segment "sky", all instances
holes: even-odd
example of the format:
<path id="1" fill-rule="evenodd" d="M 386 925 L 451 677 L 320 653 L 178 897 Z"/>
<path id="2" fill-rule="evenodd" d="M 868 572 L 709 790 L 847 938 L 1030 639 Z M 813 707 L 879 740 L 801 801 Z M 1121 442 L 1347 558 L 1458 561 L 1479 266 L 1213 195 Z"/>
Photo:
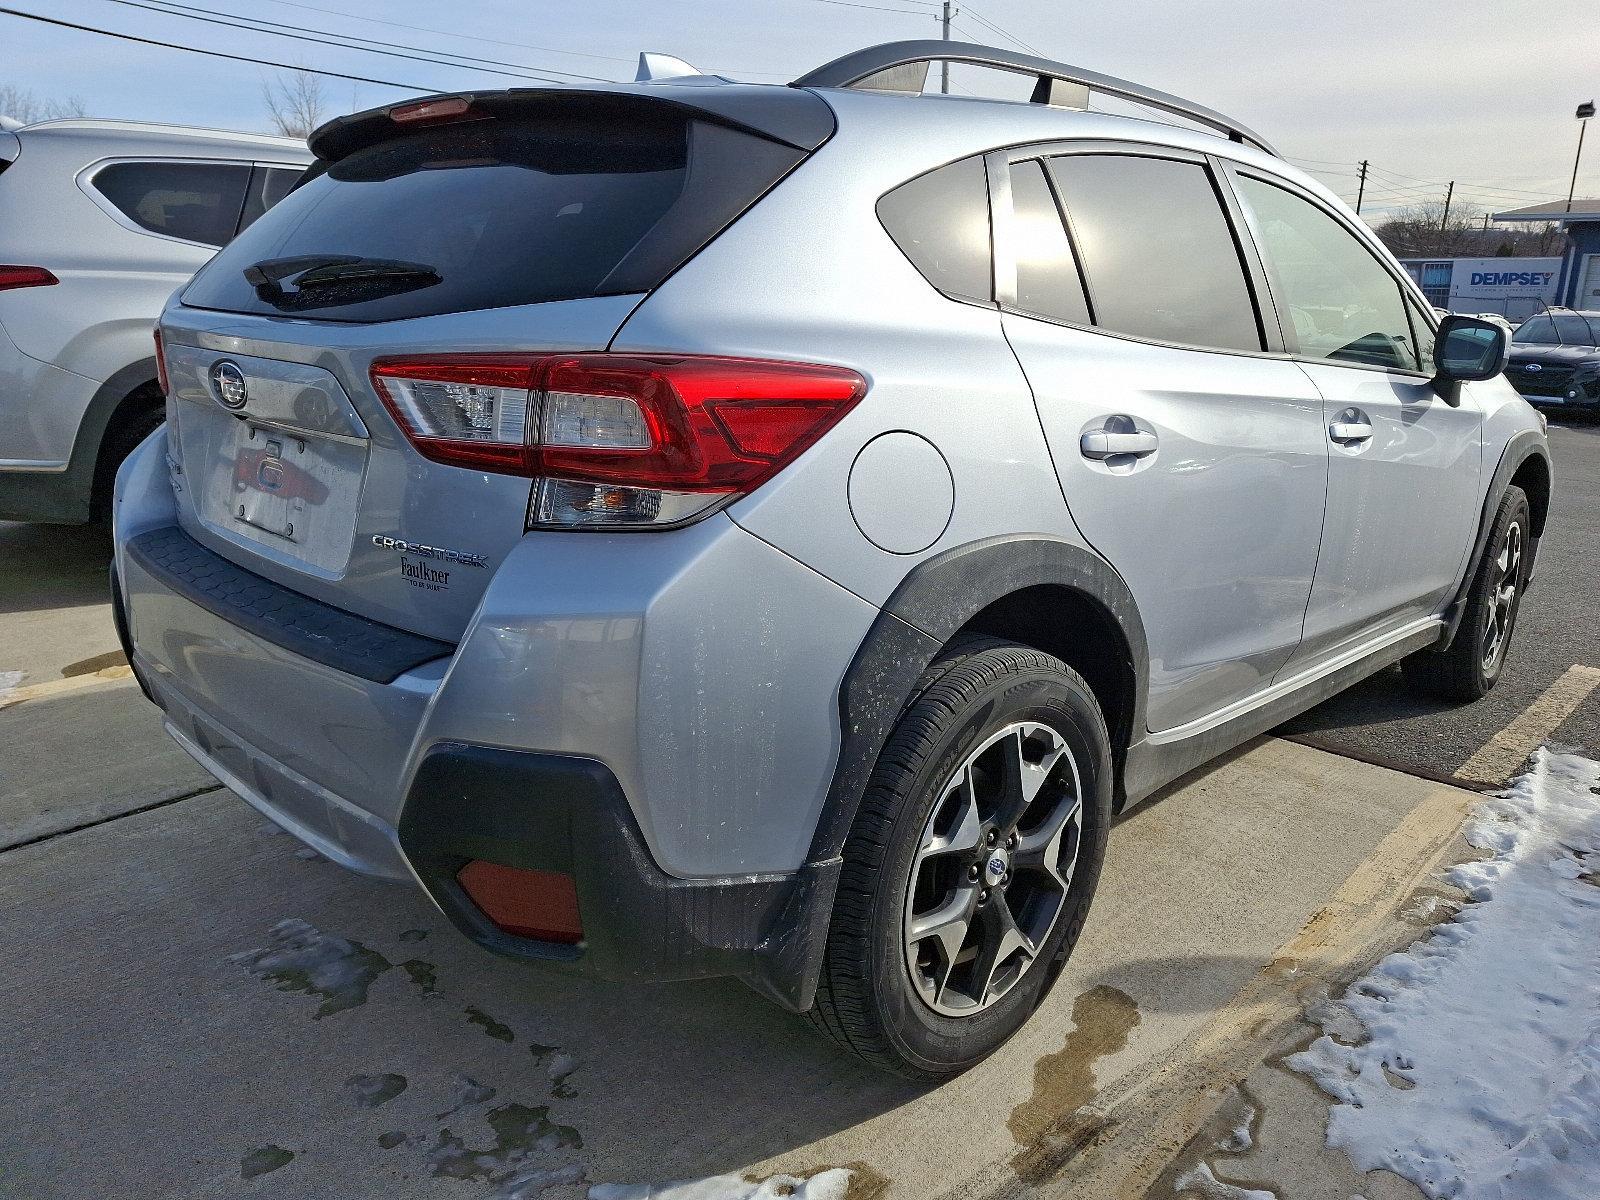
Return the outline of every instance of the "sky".
<path id="1" fill-rule="evenodd" d="M 1186 96 L 1241 120 L 1350 201 L 1356 197 L 1356 163 L 1365 158 L 1372 168 L 1362 211 L 1370 219 L 1411 203 L 1442 200 L 1447 181 L 1456 180 L 1455 203 L 1476 211 L 1498 211 L 1565 197 L 1578 136 L 1575 108 L 1600 93 L 1600 0 L 974 0 L 958 0 L 954 37 L 1002 45 L 1026 45 L 1054 58 Z M 249 57 L 244 63 L 136 44 L 0 14 L 0 79 L 46 98 L 79 97 L 89 114 L 260 131 L 270 127 L 260 91 L 272 60 L 443 91 L 529 84 L 529 80 L 486 68 L 419 62 L 195 20 L 198 15 L 276 23 L 280 32 L 314 37 L 343 35 L 395 44 L 399 52 L 434 61 L 450 53 L 513 63 L 517 72 L 629 79 L 641 49 L 678 55 L 704 70 L 757 81 L 782 82 L 850 50 L 883 41 L 939 36 L 938 3 L 922 0 L 608 0 L 561 4 L 528 0 L 184 0 L 181 8 L 162 0 L 0 0 L 1 6 L 107 30 Z M 328 116 L 391 102 L 412 92 L 379 84 L 327 79 Z M 1589 136 L 1577 194 L 1600 195 L 1600 128 Z M 981 90 L 980 77 L 957 71 L 957 89 Z"/>

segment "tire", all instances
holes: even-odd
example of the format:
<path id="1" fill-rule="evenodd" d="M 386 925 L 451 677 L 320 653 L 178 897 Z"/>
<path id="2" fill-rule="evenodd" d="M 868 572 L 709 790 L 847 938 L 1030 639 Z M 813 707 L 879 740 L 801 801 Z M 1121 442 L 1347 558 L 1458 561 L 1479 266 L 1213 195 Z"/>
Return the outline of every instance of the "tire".
<path id="1" fill-rule="evenodd" d="M 922 1083 L 957 1075 L 991 1054 L 1021 1027 L 1048 991 L 1077 942 L 1098 882 L 1111 817 L 1112 759 L 1107 728 L 1096 698 L 1082 677 L 1052 656 L 1023 645 L 985 638 L 958 642 L 928 668 L 880 755 L 847 840 L 812 1022 L 827 1035 L 868 1062 Z M 972 922 L 962 934 L 952 922 L 939 925 L 960 948 L 953 956 L 944 935 L 932 934 L 907 947 L 932 914 L 964 907 Z M 1005 909 L 1022 944 L 1005 931 Z"/>
<path id="2" fill-rule="evenodd" d="M 1483 559 L 1478 566 L 1456 634 L 1448 648 L 1417 652 L 1403 661 L 1403 674 L 1408 684 L 1425 695 L 1463 702 L 1477 700 L 1492 690 L 1503 669 L 1529 569 L 1527 548 L 1531 534 L 1531 511 L 1525 492 L 1511 485 L 1503 496 L 1493 520 Z"/>
<path id="3" fill-rule="evenodd" d="M 163 423 L 165 416 L 164 400 L 152 384 L 148 389 L 141 389 L 125 400 L 106 431 L 97 457 L 91 491 L 91 523 L 109 526 L 115 477 L 121 464 L 147 436 Z"/>

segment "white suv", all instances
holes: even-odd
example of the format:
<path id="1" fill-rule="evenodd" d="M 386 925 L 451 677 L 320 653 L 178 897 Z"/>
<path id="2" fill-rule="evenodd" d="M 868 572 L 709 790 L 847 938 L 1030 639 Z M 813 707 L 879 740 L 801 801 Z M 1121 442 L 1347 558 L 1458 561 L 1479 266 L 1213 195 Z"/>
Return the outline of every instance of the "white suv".
<path id="1" fill-rule="evenodd" d="M 302 142 L 286 138 L 119 121 L 71 119 L 21 126 L 0 122 L 0 519 L 79 523 L 103 513 L 117 465 L 163 418 L 150 330 L 166 299 L 223 245 L 293 187 L 310 158 Z"/>

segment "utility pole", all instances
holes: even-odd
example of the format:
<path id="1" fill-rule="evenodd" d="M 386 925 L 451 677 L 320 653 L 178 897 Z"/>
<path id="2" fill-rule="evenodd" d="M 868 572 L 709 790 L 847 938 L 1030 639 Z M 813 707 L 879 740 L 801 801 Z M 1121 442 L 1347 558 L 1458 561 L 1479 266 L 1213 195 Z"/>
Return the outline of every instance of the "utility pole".
<path id="1" fill-rule="evenodd" d="M 1356 215 L 1360 214 L 1369 164 L 1367 160 L 1362 160 L 1359 165 L 1359 177 L 1358 194 L 1355 206 Z"/>
<path id="2" fill-rule="evenodd" d="M 1448 183 L 1447 194 L 1444 203 L 1443 214 L 1441 220 L 1440 230 L 1441 236 L 1445 235 L 1453 194 L 1454 181 L 1453 180 Z"/>
<path id="3" fill-rule="evenodd" d="M 959 8 L 949 0 L 944 0 L 942 8 L 942 39 L 947 42 L 951 40 L 951 26 L 952 18 L 959 14 Z M 944 60 L 941 64 L 941 94 L 949 94 L 949 62 Z"/>
<path id="4" fill-rule="evenodd" d="M 1580 132 L 1565 212 L 1570 213 L 1571 211 L 1587 123 L 1596 113 L 1595 101 L 1591 101 L 1578 105 L 1576 116 L 1580 123 Z"/>

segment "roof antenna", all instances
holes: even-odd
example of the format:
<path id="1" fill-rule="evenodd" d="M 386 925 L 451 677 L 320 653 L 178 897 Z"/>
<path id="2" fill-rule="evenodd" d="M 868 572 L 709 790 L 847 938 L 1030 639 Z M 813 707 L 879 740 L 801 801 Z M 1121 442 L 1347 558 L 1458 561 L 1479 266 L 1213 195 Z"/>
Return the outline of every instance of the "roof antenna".
<path id="1" fill-rule="evenodd" d="M 702 75 L 699 70 L 682 59 L 665 54 L 650 52 L 641 52 L 634 82 L 647 82 Z"/>

